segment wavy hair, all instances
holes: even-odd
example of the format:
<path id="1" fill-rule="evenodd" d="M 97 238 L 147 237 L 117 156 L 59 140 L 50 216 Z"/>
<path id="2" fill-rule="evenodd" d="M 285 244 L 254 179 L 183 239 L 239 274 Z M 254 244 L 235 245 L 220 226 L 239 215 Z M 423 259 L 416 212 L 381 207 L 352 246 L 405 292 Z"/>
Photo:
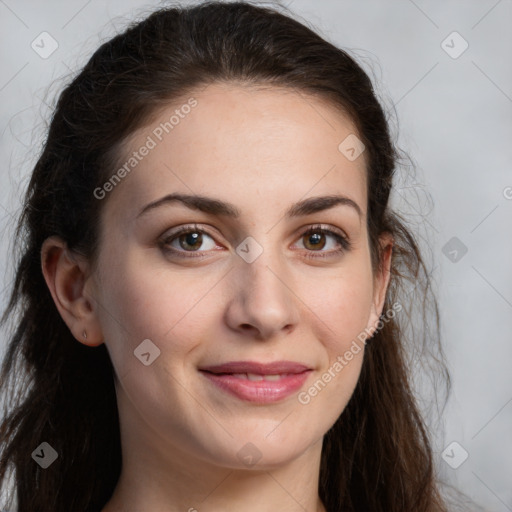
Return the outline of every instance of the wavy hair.
<path id="1" fill-rule="evenodd" d="M 95 265 L 99 249 L 99 221 L 105 201 L 99 201 L 92 192 L 108 180 L 121 157 L 123 143 L 160 108 L 198 88 L 217 81 L 283 87 L 324 98 L 349 116 L 366 148 L 368 208 L 367 222 L 373 272 L 382 267 L 379 235 L 388 232 L 394 237 L 390 280 L 383 311 L 398 302 L 404 306 L 400 315 L 386 320 L 367 345 L 359 381 L 348 404 L 332 428 L 325 435 L 321 458 L 319 494 L 329 512 L 442 512 L 446 510 L 438 487 L 428 431 L 413 391 L 411 352 L 433 361 L 438 375 L 449 383 L 439 338 L 439 314 L 427 268 L 417 242 L 403 218 L 388 205 L 393 179 L 402 154 L 391 138 L 388 119 L 375 93 L 370 78 L 350 54 L 332 44 L 303 23 L 274 8 L 243 2 L 206 2 L 186 7 L 174 6 L 159 9 L 101 45 L 86 64 L 61 92 L 38 160 L 31 175 L 16 230 L 19 249 L 14 282 L 2 321 L 15 318 L 0 376 L 0 391 L 12 397 L 0 427 L 1 450 L 0 479 L 4 484 L 12 471 L 19 512 L 99 512 L 109 499 L 120 475 L 121 457 L 119 422 L 111 361 L 104 344 L 93 349 L 77 342 L 60 316 L 41 272 L 41 246 L 52 234 L 61 237 L 70 248 L 86 256 Z M 31 460 L 32 451 L 45 440 L 59 453 L 58 462 L 45 471 Z M 413 317 L 411 303 L 418 305 L 420 333 L 407 336 Z M 415 302 L 404 295 L 408 283 L 415 286 Z"/>

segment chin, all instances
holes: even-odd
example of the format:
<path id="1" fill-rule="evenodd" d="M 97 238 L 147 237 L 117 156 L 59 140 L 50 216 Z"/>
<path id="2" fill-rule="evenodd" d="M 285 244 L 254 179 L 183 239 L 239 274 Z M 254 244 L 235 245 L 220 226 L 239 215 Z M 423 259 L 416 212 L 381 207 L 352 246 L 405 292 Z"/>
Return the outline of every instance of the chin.
<path id="1" fill-rule="evenodd" d="M 229 431 L 234 437 L 229 440 L 223 439 L 222 442 L 215 443 L 215 447 L 212 452 L 207 448 L 212 448 L 211 443 L 212 439 L 208 439 L 210 446 L 203 447 L 209 452 L 208 457 L 212 463 L 231 469 L 244 469 L 256 471 L 273 469 L 287 464 L 303 455 L 308 449 L 313 447 L 323 436 L 319 434 L 314 438 L 305 438 L 295 422 L 291 421 L 288 429 L 283 429 L 277 436 L 276 422 L 273 422 L 272 428 L 268 429 L 268 422 L 265 422 L 264 428 L 249 428 L 243 429 L 243 434 L 239 431 Z"/>

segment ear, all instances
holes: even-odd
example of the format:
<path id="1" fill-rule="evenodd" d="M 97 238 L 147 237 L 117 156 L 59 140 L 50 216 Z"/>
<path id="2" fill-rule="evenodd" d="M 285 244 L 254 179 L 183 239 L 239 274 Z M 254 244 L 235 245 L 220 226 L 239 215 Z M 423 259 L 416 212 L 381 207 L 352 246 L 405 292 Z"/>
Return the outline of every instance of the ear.
<path id="1" fill-rule="evenodd" d="M 86 292 L 86 286 L 88 274 L 88 265 L 85 258 L 69 250 L 66 243 L 58 237 L 53 236 L 48 238 L 43 242 L 41 250 L 41 262 L 43 275 L 59 313 L 75 338 L 84 345 L 97 346 L 103 343 L 101 328 L 91 304 L 90 298 Z M 87 336 L 86 340 L 83 334 L 85 330 Z"/>
<path id="2" fill-rule="evenodd" d="M 368 323 L 368 328 L 373 334 L 377 327 L 384 305 L 387 289 L 389 284 L 392 255 L 394 240 L 393 236 L 389 233 L 385 233 L 380 236 L 379 240 L 382 262 L 381 269 L 377 271 L 376 275 L 374 276 L 373 299 L 370 316 Z"/>

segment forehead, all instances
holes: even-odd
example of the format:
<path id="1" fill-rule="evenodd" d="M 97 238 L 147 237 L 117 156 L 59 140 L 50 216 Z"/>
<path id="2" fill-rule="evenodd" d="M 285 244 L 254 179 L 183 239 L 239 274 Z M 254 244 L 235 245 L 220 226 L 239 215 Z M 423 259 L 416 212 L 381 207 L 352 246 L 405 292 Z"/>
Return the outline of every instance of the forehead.
<path id="1" fill-rule="evenodd" d="M 256 210 L 257 205 L 285 209 L 288 204 L 313 195 L 342 194 L 351 197 L 366 212 L 366 176 L 365 153 L 351 162 L 338 147 L 346 138 L 357 134 L 352 121 L 328 101 L 290 88 L 258 87 L 236 84 L 215 83 L 201 90 L 194 91 L 154 113 L 150 122 L 136 131 L 123 145 L 119 167 L 124 165 L 128 171 L 109 197 L 109 208 L 139 210 L 147 203 L 174 191 L 212 196 Z"/>

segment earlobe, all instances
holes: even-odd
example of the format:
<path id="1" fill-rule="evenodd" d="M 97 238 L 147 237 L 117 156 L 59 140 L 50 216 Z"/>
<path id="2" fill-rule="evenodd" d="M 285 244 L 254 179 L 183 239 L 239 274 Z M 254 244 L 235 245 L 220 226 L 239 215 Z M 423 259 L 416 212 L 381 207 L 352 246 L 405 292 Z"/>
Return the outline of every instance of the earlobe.
<path id="1" fill-rule="evenodd" d="M 56 235 L 45 239 L 41 249 L 41 260 L 42 272 L 55 304 L 62 318 L 69 328 L 75 338 L 82 343 L 89 346 L 97 346 L 103 343 L 100 326 L 90 301 L 85 294 L 86 273 L 87 263 L 69 250 L 66 243 Z M 88 333 L 84 338 L 83 332 Z"/>
<path id="2" fill-rule="evenodd" d="M 374 283 L 374 291 L 368 328 L 372 333 L 374 332 L 382 314 L 391 274 L 392 254 L 394 239 L 390 233 L 381 234 L 380 242 L 382 265 L 380 272 L 375 276 Z"/>

